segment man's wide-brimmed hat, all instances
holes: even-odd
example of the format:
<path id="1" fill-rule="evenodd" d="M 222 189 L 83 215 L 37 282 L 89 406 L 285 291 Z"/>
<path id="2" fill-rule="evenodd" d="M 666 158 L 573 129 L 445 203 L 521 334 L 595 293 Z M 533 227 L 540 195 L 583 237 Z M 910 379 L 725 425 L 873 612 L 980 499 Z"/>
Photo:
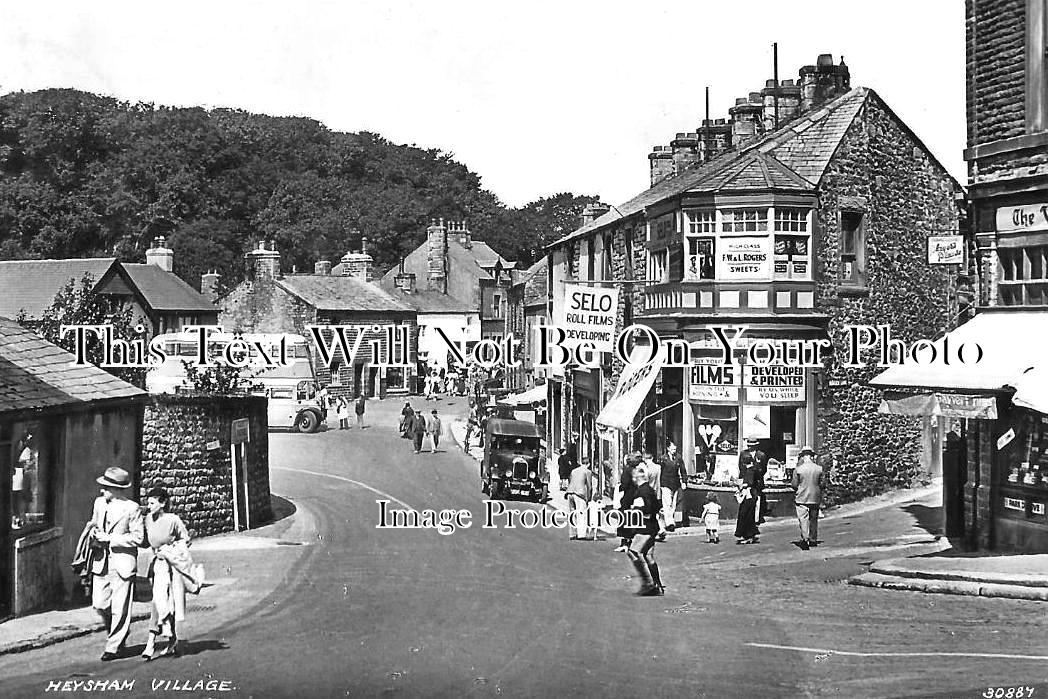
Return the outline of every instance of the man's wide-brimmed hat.
<path id="1" fill-rule="evenodd" d="M 131 475 L 125 470 L 118 467 L 108 467 L 102 476 L 96 479 L 97 483 L 103 486 L 118 488 L 128 488 L 131 484 Z"/>
<path id="2" fill-rule="evenodd" d="M 815 452 L 811 447 L 805 446 L 799 451 L 798 456 L 810 455 L 814 456 Z"/>

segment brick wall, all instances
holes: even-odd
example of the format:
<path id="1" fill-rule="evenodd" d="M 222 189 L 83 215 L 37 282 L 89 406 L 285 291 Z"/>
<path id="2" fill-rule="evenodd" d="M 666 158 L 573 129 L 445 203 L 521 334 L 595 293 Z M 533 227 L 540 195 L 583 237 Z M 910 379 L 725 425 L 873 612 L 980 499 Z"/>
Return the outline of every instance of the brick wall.
<path id="1" fill-rule="evenodd" d="M 920 419 L 876 414 L 881 393 L 865 384 L 882 370 L 874 366 L 852 369 L 840 366 L 847 338 L 845 325 L 889 323 L 893 336 L 906 342 L 940 337 L 951 325 L 953 273 L 926 263 L 926 236 L 957 229 L 957 211 L 953 202 L 955 185 L 939 165 L 928 158 L 877 97 L 873 95 L 847 133 L 820 183 L 817 219 L 817 308 L 829 314 L 829 334 L 839 353 L 828 365 L 825 386 L 820 395 L 817 422 L 819 449 L 836 455 L 840 465 L 832 475 L 828 496 L 831 501 L 849 501 L 911 484 L 919 474 L 921 447 Z M 867 244 L 867 286 L 864 292 L 850 292 L 840 287 L 840 213 L 843 207 L 863 210 Z"/>
<path id="2" fill-rule="evenodd" d="M 966 0 L 968 146 L 972 146 L 1021 135 L 1025 132 L 1025 0 Z"/>
<path id="3" fill-rule="evenodd" d="M 250 396 L 209 396 L 155 395 L 146 409 L 144 417 L 139 501 L 145 503 L 145 493 L 154 486 L 164 487 L 170 494 L 169 510 L 180 516 L 194 537 L 232 531 L 234 522 L 230 449 L 231 425 L 234 419 L 246 417 L 250 420 L 251 441 L 247 445 L 247 454 L 250 518 L 253 527 L 272 520 L 269 479 L 267 402 L 265 398 Z M 214 441 L 219 443 L 218 449 L 208 449 L 207 444 Z"/>

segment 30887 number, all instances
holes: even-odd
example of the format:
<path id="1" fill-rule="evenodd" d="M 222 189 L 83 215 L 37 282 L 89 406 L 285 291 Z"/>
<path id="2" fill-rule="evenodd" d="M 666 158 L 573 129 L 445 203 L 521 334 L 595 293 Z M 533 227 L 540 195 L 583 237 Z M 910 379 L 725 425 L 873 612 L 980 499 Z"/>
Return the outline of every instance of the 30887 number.
<path id="1" fill-rule="evenodd" d="M 980 696 L 988 699 L 1028 699 L 1034 696 L 1035 687 L 1025 686 L 1016 686 L 1012 687 L 988 687 Z"/>

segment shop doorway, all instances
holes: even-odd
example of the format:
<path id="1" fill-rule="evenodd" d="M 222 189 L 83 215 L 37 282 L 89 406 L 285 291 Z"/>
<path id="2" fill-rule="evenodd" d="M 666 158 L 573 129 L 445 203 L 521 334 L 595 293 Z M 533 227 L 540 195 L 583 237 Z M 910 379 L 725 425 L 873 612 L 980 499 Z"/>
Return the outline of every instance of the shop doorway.
<path id="1" fill-rule="evenodd" d="M 949 538 L 963 538 L 965 534 L 964 515 L 964 495 L 967 482 L 967 445 L 961 429 L 956 428 L 946 432 L 942 454 L 943 499 L 945 520 L 945 535 Z"/>

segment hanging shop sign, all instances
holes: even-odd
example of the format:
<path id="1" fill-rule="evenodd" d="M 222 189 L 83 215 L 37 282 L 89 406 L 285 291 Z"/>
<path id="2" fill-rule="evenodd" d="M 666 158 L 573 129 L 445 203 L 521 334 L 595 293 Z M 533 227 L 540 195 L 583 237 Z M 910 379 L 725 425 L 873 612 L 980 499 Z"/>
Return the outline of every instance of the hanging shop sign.
<path id="1" fill-rule="evenodd" d="M 771 236 L 756 236 L 724 237 L 719 240 L 717 254 L 717 279 L 723 281 L 742 281 L 765 280 L 771 278 L 772 259 Z"/>
<path id="2" fill-rule="evenodd" d="M 690 402 L 720 402 L 737 403 L 739 396 L 739 388 L 741 384 L 742 368 L 736 365 L 704 364 L 698 364 L 691 367 L 689 377 L 688 397 Z"/>
<path id="3" fill-rule="evenodd" d="M 927 243 L 927 260 L 929 264 L 962 264 L 964 260 L 964 237 L 959 235 L 928 236 Z"/>
<path id="4" fill-rule="evenodd" d="M 616 313 L 618 305 L 618 288 L 598 288 L 573 284 L 564 284 L 564 299 L 560 306 L 560 318 L 556 318 L 556 325 L 564 330 L 566 334 L 562 346 L 569 349 L 577 347 L 584 342 L 589 342 L 597 352 L 613 352 L 616 338 Z"/>
<path id="5" fill-rule="evenodd" d="M 770 365 L 745 365 L 742 383 L 746 386 L 746 401 L 757 403 L 804 403 L 806 398 L 805 368 L 801 367 Z"/>
<path id="6" fill-rule="evenodd" d="M 1048 203 L 1043 204 L 1033 204 L 998 208 L 996 214 L 996 227 L 998 232 L 1025 231 L 1048 230 Z"/>

